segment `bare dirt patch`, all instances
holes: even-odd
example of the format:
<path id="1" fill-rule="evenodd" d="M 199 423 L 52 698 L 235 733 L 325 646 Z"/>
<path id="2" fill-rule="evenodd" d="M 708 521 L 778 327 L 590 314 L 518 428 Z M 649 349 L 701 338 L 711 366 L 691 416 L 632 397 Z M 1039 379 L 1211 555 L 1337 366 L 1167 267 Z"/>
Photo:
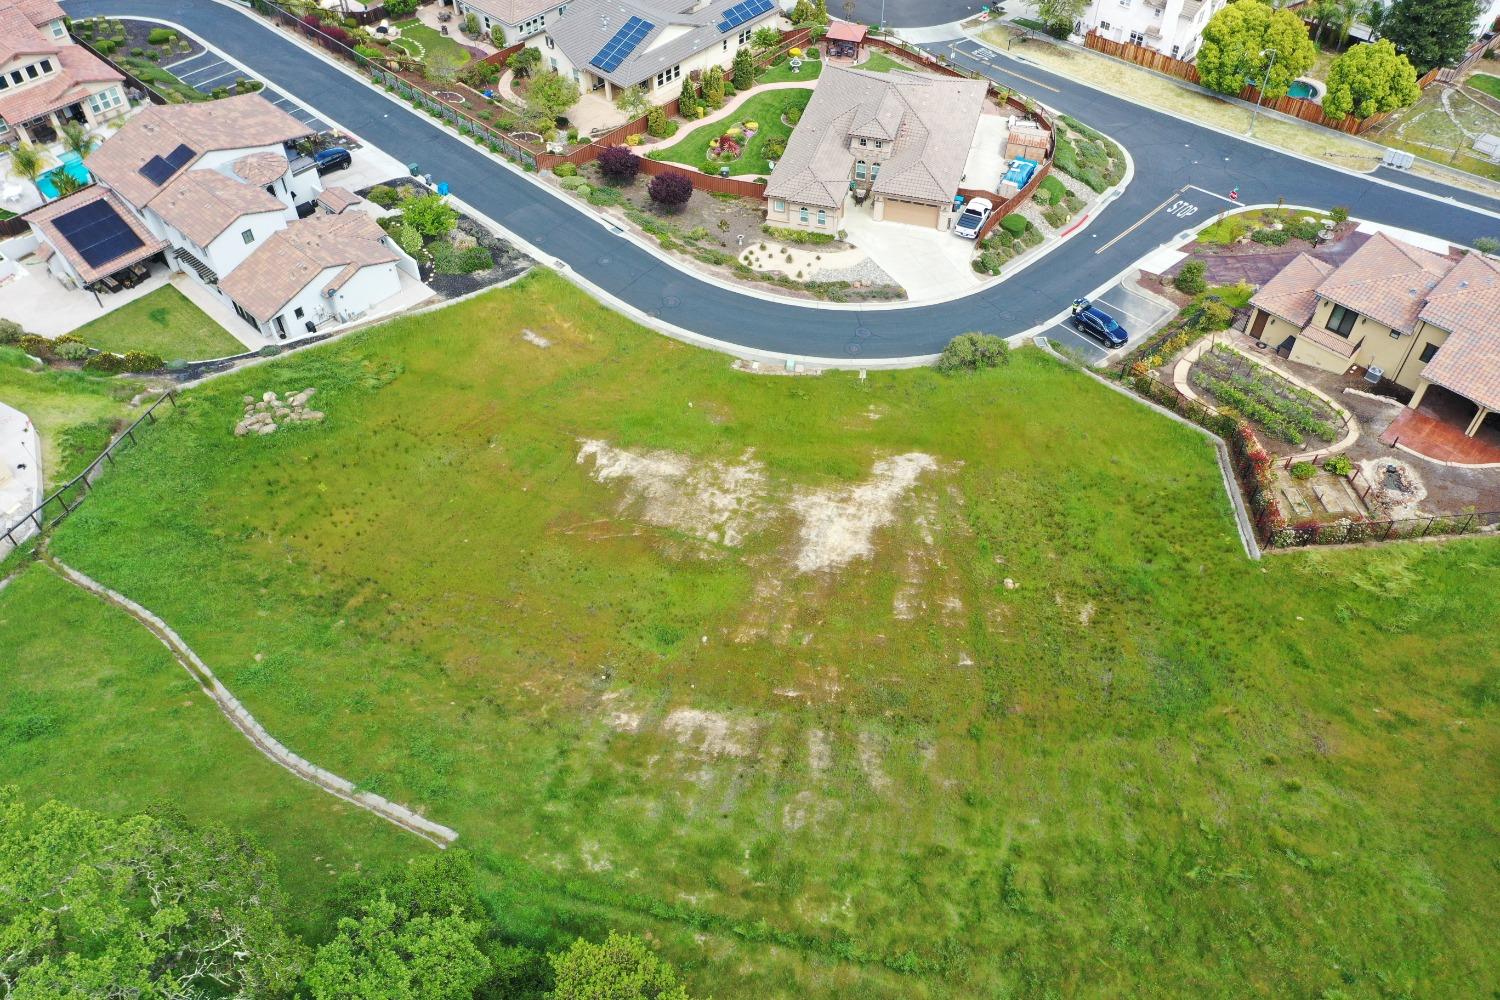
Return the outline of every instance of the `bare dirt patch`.
<path id="1" fill-rule="evenodd" d="M 804 492 L 792 499 L 791 507 L 801 518 L 795 569 L 805 573 L 837 569 L 856 559 L 869 558 L 873 553 L 874 531 L 893 522 L 899 502 L 911 489 L 922 472 L 935 470 L 938 464 L 930 455 L 913 452 L 878 460 L 874 465 L 872 479 L 857 486 Z"/>
<path id="2" fill-rule="evenodd" d="M 746 757 L 750 751 L 746 744 L 753 733 L 753 726 L 746 723 L 737 723 L 722 714 L 700 710 L 683 708 L 674 710 L 663 720 L 662 728 L 680 743 L 690 747 L 707 757 Z"/>
<path id="3" fill-rule="evenodd" d="M 622 480 L 627 489 L 622 509 L 639 504 L 642 519 L 655 526 L 674 529 L 713 544 L 737 547 L 764 513 L 766 479 L 763 466 L 748 451 L 738 463 L 718 462 L 695 462 L 681 454 L 665 451 L 635 451 L 617 448 L 603 441 L 583 440 L 577 458 L 578 463 L 594 458 L 594 478 L 603 484 Z"/>

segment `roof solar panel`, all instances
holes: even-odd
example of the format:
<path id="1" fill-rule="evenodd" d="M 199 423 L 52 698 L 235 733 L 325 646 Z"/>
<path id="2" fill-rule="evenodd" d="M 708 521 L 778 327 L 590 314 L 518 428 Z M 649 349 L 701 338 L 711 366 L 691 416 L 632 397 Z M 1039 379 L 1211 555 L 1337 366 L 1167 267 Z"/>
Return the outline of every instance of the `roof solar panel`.
<path id="1" fill-rule="evenodd" d="M 143 245 L 143 241 L 107 201 L 99 200 L 58 217 L 52 223 L 90 267 L 99 267 Z"/>
<path id="2" fill-rule="evenodd" d="M 718 23 L 718 29 L 722 32 L 728 32 L 772 9 L 774 5 L 774 0 L 744 0 L 723 11 L 723 19 Z"/>
<path id="3" fill-rule="evenodd" d="M 166 164 L 175 172 L 190 161 L 196 154 L 195 150 L 184 144 L 180 144 L 165 157 Z"/>
<path id="4" fill-rule="evenodd" d="M 654 28 L 654 24 L 633 15 L 600 50 L 590 62 L 595 67 L 605 72 L 612 72 L 626 59 Z"/>
<path id="5" fill-rule="evenodd" d="M 172 176 L 176 169 L 160 156 L 154 156 L 140 167 L 138 172 L 154 185 L 161 185 Z"/>

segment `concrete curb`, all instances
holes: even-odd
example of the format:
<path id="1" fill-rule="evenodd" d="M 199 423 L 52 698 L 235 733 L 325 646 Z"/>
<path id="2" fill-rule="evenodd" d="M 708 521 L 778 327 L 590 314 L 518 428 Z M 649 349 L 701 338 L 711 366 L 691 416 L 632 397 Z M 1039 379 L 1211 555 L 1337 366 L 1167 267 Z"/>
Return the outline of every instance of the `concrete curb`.
<path id="1" fill-rule="evenodd" d="M 1247 556 L 1253 560 L 1259 560 L 1263 555 L 1255 537 L 1248 514 L 1234 476 L 1232 463 L 1227 445 L 1219 436 L 1154 402 L 1138 395 L 1093 371 L 1087 366 L 1073 364 L 1056 351 L 1044 337 L 1036 336 L 1033 342 L 1048 354 L 1071 367 L 1075 367 L 1104 386 L 1208 438 L 1214 445 L 1224 488 L 1232 507 L 1239 536 Z"/>
<path id="2" fill-rule="evenodd" d="M 295 754 L 269 734 L 217 678 L 210 669 L 170 626 L 145 608 L 67 565 L 45 550 L 41 558 L 47 566 L 75 585 L 126 611 L 159 639 L 235 727 L 265 756 L 280 767 L 336 796 L 378 816 L 443 848 L 459 838 L 456 831 L 427 819 L 406 807 L 369 792 L 361 791 L 351 782 L 328 771 Z"/>

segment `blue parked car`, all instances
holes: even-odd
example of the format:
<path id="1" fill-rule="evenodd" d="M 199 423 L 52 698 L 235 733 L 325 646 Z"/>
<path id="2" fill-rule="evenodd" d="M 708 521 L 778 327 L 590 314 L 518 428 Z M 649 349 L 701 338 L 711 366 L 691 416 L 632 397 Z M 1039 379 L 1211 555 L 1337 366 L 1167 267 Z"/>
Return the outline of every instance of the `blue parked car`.
<path id="1" fill-rule="evenodd" d="M 1115 319 L 1085 298 L 1074 299 L 1071 321 L 1075 328 L 1099 341 L 1109 349 L 1121 348 L 1127 343 L 1129 334 Z"/>
<path id="2" fill-rule="evenodd" d="M 347 168 L 352 165 L 352 158 L 350 153 L 347 149 L 340 147 L 334 147 L 317 152 L 313 157 L 317 171 L 320 175 L 334 171 Z"/>

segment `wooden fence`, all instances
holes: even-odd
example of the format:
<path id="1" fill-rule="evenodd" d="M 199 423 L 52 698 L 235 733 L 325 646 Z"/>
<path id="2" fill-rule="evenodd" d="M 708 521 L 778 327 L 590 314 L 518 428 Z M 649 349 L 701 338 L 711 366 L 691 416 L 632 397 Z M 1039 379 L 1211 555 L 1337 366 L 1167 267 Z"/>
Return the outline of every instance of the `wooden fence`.
<path id="1" fill-rule="evenodd" d="M 1391 112 L 1382 112 L 1361 120 L 1350 116 L 1340 119 L 1328 117 L 1319 102 L 1291 97 L 1263 98 L 1256 87 L 1247 85 L 1238 95 L 1240 99 L 1252 103 L 1260 103 L 1262 107 L 1320 126 L 1358 136 L 1388 118 Z M 1140 65 L 1148 69 L 1185 80 L 1196 85 L 1201 85 L 1199 74 L 1193 63 L 1171 57 L 1146 46 L 1103 38 L 1091 30 L 1085 38 L 1086 47 L 1104 54 Z M 1418 84 L 1423 88 L 1440 79 L 1444 71 L 1433 69 L 1419 79 Z"/>

